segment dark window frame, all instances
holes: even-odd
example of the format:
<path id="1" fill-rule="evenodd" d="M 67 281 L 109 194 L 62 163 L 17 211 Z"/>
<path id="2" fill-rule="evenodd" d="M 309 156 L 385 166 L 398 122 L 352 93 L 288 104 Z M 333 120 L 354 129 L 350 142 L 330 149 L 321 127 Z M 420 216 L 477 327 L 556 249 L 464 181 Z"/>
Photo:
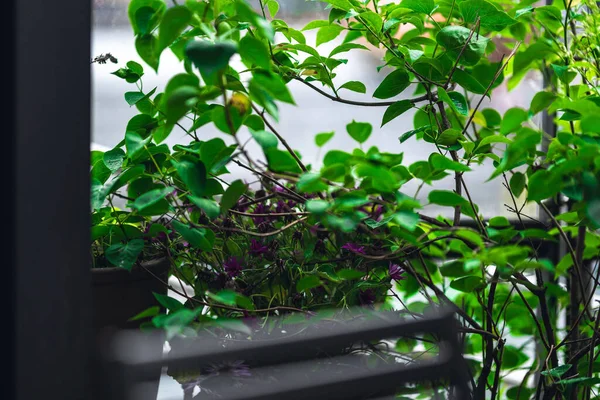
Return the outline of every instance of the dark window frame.
<path id="1" fill-rule="evenodd" d="M 43 398 L 73 400 L 87 398 L 91 348 L 89 226 L 89 174 L 91 97 L 90 56 L 91 34 L 91 0 L 65 0 L 58 2 L 43 0 L 14 0 L 6 3 L 7 36 L 10 49 L 5 62 L 11 69 L 6 79 L 10 89 L 9 127 L 5 133 L 9 138 L 9 172 L 14 187 L 5 192 L 10 195 L 9 218 L 10 261 L 5 266 L 10 272 L 8 295 L 14 311 L 12 324 L 7 324 L 12 331 L 12 352 L 8 368 L 13 375 L 8 389 L 15 395 L 6 398 L 24 399 Z"/>

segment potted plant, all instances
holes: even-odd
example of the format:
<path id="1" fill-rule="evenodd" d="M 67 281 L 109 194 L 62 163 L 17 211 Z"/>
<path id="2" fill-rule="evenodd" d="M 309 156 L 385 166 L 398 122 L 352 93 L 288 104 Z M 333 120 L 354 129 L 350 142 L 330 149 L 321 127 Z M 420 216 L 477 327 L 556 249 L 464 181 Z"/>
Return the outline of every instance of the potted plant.
<path id="1" fill-rule="evenodd" d="M 598 286 L 598 271 L 586 267 L 600 249 L 598 201 L 600 106 L 598 92 L 600 41 L 595 23 L 599 6 L 586 0 L 538 6 L 532 1 L 445 0 L 393 1 L 326 0 L 329 19 L 312 21 L 299 31 L 277 17 L 277 0 L 259 0 L 256 9 L 243 0 L 193 1 L 168 6 L 161 0 L 132 0 L 128 10 L 139 56 L 156 71 L 163 51 L 173 51 L 186 71 L 171 77 L 163 92 L 142 90 L 143 66 L 132 61 L 113 73 L 137 86 L 124 97 L 141 112 L 128 123 L 123 141 L 102 156 L 102 164 L 95 164 L 92 200 L 96 224 L 113 226 L 97 238 L 113 235 L 115 242 L 101 242 L 99 253 L 127 267 L 152 254 L 167 254 L 173 276 L 195 288 L 185 302 L 158 296 L 165 313 L 153 308 L 142 314 L 153 326 L 165 329 L 170 342 L 193 337 L 210 322 L 218 340 L 252 337 L 256 329 L 273 328 L 271 315 L 289 315 L 284 329 L 292 331 L 297 317 L 327 308 L 342 310 L 351 306 L 385 307 L 417 318 L 427 309 L 446 304 L 460 315 L 474 398 L 590 398 L 598 381 L 599 315 L 592 293 Z M 362 147 L 376 131 L 371 124 L 348 118 L 345 135 L 358 144 L 354 151 L 328 150 L 319 165 L 308 164 L 277 129 L 280 103 L 295 103 L 287 84 L 297 81 L 335 102 L 381 110 L 383 126 L 404 113 L 414 112 L 414 126 L 399 126 L 396 148 Z M 347 62 L 346 53 L 382 49 L 381 69 L 389 71 L 375 91 L 360 101 L 345 98 L 342 89 L 365 93 L 365 85 L 358 81 L 338 82 L 335 70 Z M 513 89 L 529 71 L 542 71 L 549 86 L 535 95 L 528 109 L 513 107 L 503 114 L 485 105 L 499 84 Z M 477 188 L 465 182 L 472 171 L 492 165 L 487 181 L 497 181 L 509 193 L 511 216 L 483 214 L 471 195 Z M 411 144 L 430 148 L 428 158 L 408 164 L 403 159 Z M 398 340 L 397 350 L 416 353 L 428 338 Z M 568 250 L 560 259 L 540 255 L 540 245 L 551 248 L 561 242 Z M 251 172 L 258 180 L 251 185 L 229 174 L 230 165 Z M 171 148 L 163 142 L 173 130 L 183 130 L 189 139 Z M 544 110 L 557 130 L 544 132 L 532 119 Z M 251 155 L 239 138 L 247 130 L 263 152 Z M 209 123 L 235 144 L 227 145 L 221 137 L 201 135 Z M 328 55 L 317 47 L 336 38 L 343 38 Z M 437 395 L 432 389 L 418 384 L 404 392 Z M 197 382 L 179 371 L 170 371 L 191 389 Z M 307 43 L 303 31 L 317 29 L 317 46 Z M 527 204 L 539 206 L 540 216 L 526 215 L 522 209 Z M 118 210 L 109 203 L 117 196 L 128 201 L 124 210 Z M 315 135 L 316 144 L 323 147 L 335 133 Z M 454 191 L 436 187 L 442 179 L 454 179 Z M 451 217 L 430 211 L 432 206 L 449 209 Z M 518 384 L 501 378 L 523 372 Z M 408 193 L 408 182 L 418 182 L 419 191 Z M 560 208 L 551 207 L 566 196 L 570 200 Z M 150 238 L 162 236 L 161 244 L 154 248 Z M 562 310 L 569 310 L 566 325 L 560 321 Z M 431 187 L 426 197 L 418 195 L 423 186 Z"/>

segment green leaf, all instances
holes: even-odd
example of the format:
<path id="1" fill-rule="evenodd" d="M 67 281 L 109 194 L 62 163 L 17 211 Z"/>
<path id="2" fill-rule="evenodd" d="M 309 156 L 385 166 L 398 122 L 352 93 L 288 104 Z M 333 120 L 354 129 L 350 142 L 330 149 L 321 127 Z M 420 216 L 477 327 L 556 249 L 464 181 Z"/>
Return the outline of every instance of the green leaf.
<path id="1" fill-rule="evenodd" d="M 409 75 L 407 71 L 403 69 L 397 69 L 388 75 L 387 75 L 378 87 L 374 93 L 373 97 L 381 99 L 385 99 L 393 97 L 403 92 L 410 84 L 410 79 Z"/>
<path id="2" fill-rule="evenodd" d="M 170 134 L 171 133 L 173 128 L 174 128 L 174 124 L 165 124 L 167 125 L 162 125 L 155 129 L 152 135 L 154 142 L 158 144 L 165 140 Z"/>
<path id="3" fill-rule="evenodd" d="M 509 184 L 511 191 L 515 197 L 519 197 L 522 193 L 525 188 L 526 182 L 526 178 L 524 174 L 520 172 L 515 172 L 511 178 Z"/>
<path id="4" fill-rule="evenodd" d="M 518 348 L 513 346 L 508 345 L 504 347 L 503 360 L 503 364 L 507 369 L 511 369 L 519 366 L 526 362 L 529 358 L 523 351 Z"/>
<path id="5" fill-rule="evenodd" d="M 352 269 L 343 269 L 336 272 L 336 276 L 341 279 L 346 280 L 354 280 L 359 279 L 365 276 L 365 272 L 360 271 Z"/>
<path id="6" fill-rule="evenodd" d="M 576 384 L 579 386 L 591 386 L 595 385 L 600 384 L 600 377 L 575 377 L 577 378 L 572 378 L 568 379 L 560 380 L 560 384 L 565 385 Z"/>
<path id="7" fill-rule="evenodd" d="M 221 131 L 229 135 L 234 135 L 239 129 L 243 123 L 243 116 L 239 113 L 238 109 L 234 107 L 230 107 L 226 108 L 220 105 L 216 105 L 211 112 L 211 117 L 212 121 L 217 128 Z M 227 112 L 230 112 L 228 117 Z M 231 122 L 231 128 L 229 122 Z"/>
<path id="8" fill-rule="evenodd" d="M 367 25 L 371 30 L 377 34 L 381 33 L 383 26 L 383 21 L 380 15 L 372 11 L 368 11 L 360 13 L 360 17 L 365 21 Z"/>
<path id="9" fill-rule="evenodd" d="M 139 211 L 146 209 L 146 208 L 155 204 L 164 198 L 174 190 L 172 187 L 164 187 L 149 191 L 136 198 L 132 205 L 133 208 Z"/>
<path id="10" fill-rule="evenodd" d="M 269 52 L 267 48 L 262 41 L 249 35 L 247 35 L 239 41 L 239 53 L 242 59 L 251 65 L 255 65 L 268 70 L 271 66 L 271 62 Z"/>
<path id="11" fill-rule="evenodd" d="M 118 170 L 122 167 L 125 156 L 125 152 L 120 148 L 117 147 L 108 151 L 103 154 L 103 162 L 106 167 L 112 172 L 114 172 Z"/>
<path id="12" fill-rule="evenodd" d="M 554 72 L 561 82 L 568 84 L 577 76 L 577 73 L 573 71 L 569 71 L 569 66 L 560 66 L 555 64 L 551 64 L 551 66 Z"/>
<path id="13" fill-rule="evenodd" d="M 388 167 L 378 165 L 374 165 L 370 163 L 361 163 L 356 167 L 356 172 L 359 177 L 366 177 L 371 178 L 370 184 L 374 189 L 385 192 L 392 192 L 398 189 L 401 183 Z"/>
<path id="14" fill-rule="evenodd" d="M 253 84 L 258 86 L 268 93 L 274 98 L 281 101 L 291 104 L 295 104 L 294 100 L 285 83 L 279 75 L 267 72 L 268 71 L 256 71 L 253 73 L 252 84 Z"/>
<path id="15" fill-rule="evenodd" d="M 482 248 L 484 247 L 484 243 L 479 233 L 471 230 L 464 229 L 460 229 L 455 232 L 455 235 L 460 238 L 464 239 Z"/>
<path id="16" fill-rule="evenodd" d="M 452 76 L 452 80 L 459 85 L 468 91 L 477 94 L 485 94 L 486 88 L 470 74 L 460 69 L 456 69 Z"/>
<path id="17" fill-rule="evenodd" d="M 546 376 L 551 376 L 555 378 L 559 378 L 565 373 L 572 367 L 572 364 L 565 364 L 555 368 L 541 372 L 541 375 Z"/>
<path id="18" fill-rule="evenodd" d="M 482 280 L 482 278 L 475 276 L 465 276 L 467 277 L 462 277 L 452 281 L 450 284 L 450 287 L 456 290 L 466 293 L 471 293 L 477 290 L 481 289 L 485 287 L 485 281 Z"/>
<path id="19" fill-rule="evenodd" d="M 467 102 L 464 96 L 460 93 L 455 91 L 450 91 L 452 92 L 448 92 L 448 96 L 449 96 L 452 102 L 451 105 L 459 114 L 464 116 L 468 116 L 468 112 L 469 110 Z"/>
<path id="20" fill-rule="evenodd" d="M 194 196 L 201 197 L 203 196 L 206 188 L 207 173 L 206 168 L 203 162 L 199 160 L 193 160 L 195 161 L 189 160 L 183 160 L 179 161 L 171 160 L 171 162 L 177 171 L 178 174 L 181 179 Z"/>
<path id="21" fill-rule="evenodd" d="M 509 144 L 513 142 L 508 138 L 504 136 L 500 135 L 489 135 L 491 136 L 487 136 L 481 140 L 477 148 L 481 148 L 489 144 L 494 143 L 504 143 Z"/>
<path id="22" fill-rule="evenodd" d="M 410 9 L 416 12 L 431 15 L 432 12 L 437 9 L 437 7 L 434 2 L 434 0 L 404 0 L 400 3 L 400 7 Z"/>
<path id="23" fill-rule="evenodd" d="M 317 58 L 318 59 L 320 59 L 320 56 L 318 52 L 313 48 L 312 47 L 302 43 L 297 43 L 299 44 L 286 45 L 285 48 L 288 49 L 292 49 L 304 52 L 309 54 Z"/>
<path id="24" fill-rule="evenodd" d="M 266 5 L 267 5 L 267 7 L 271 16 L 271 18 L 275 18 L 275 17 L 278 12 L 280 7 L 278 2 L 275 0 L 269 0 Z"/>
<path id="25" fill-rule="evenodd" d="M 428 198 L 429 202 L 432 203 L 444 206 L 451 206 L 451 207 L 463 205 L 468 203 L 466 199 L 459 195 L 451 191 L 443 190 L 433 190 L 429 193 Z"/>
<path id="26" fill-rule="evenodd" d="M 539 170 L 529 177 L 527 199 L 533 201 L 540 201 L 555 195 L 560 191 L 562 185 L 557 176 L 551 171 L 543 170 Z"/>
<path id="27" fill-rule="evenodd" d="M 297 183 L 297 187 L 300 193 L 312 193 L 319 192 L 327 190 L 328 186 L 325 182 L 323 182 L 320 175 L 315 173 L 306 173 L 301 175 Z"/>
<path id="28" fill-rule="evenodd" d="M 153 317 L 159 314 L 160 310 L 160 306 L 153 306 L 141 312 L 128 320 L 129 321 L 134 321 L 144 319 L 149 317 Z"/>
<path id="29" fill-rule="evenodd" d="M 454 171 L 463 172 L 471 171 L 471 168 L 461 163 L 452 160 L 438 153 L 432 153 L 429 158 L 430 164 L 437 170 L 450 170 Z"/>
<path id="30" fill-rule="evenodd" d="M 332 6 L 341 10 L 348 11 L 353 7 L 349 0 L 319 0 L 319 1 L 327 3 L 332 5 Z"/>
<path id="31" fill-rule="evenodd" d="M 439 99 L 451 106 L 453 109 L 461 115 L 466 116 L 468 115 L 468 106 L 466 100 L 463 95 L 456 91 L 452 91 L 448 93 L 440 86 L 438 89 L 438 95 Z"/>
<path id="32" fill-rule="evenodd" d="M 167 295 L 165 295 L 153 292 L 153 294 L 155 298 L 163 307 L 169 311 L 177 311 L 185 308 L 183 304 L 177 300 Z"/>
<path id="33" fill-rule="evenodd" d="M 138 134 L 134 132 L 126 132 L 125 139 L 125 143 L 127 151 L 127 156 L 132 159 L 151 141 L 152 137 L 150 136 L 144 139 Z"/>
<path id="34" fill-rule="evenodd" d="M 112 245 L 106 249 L 105 256 L 109 262 L 117 267 L 131 271 L 134 264 L 144 248 L 144 241 L 141 239 L 134 239 L 124 244 L 120 243 Z"/>
<path id="35" fill-rule="evenodd" d="M 235 306 L 237 304 L 236 300 L 238 296 L 237 292 L 230 290 L 222 290 L 217 293 L 206 292 L 207 297 L 219 303 L 231 306 Z"/>
<path id="36" fill-rule="evenodd" d="M 600 118 L 596 115 L 588 115 L 581 120 L 580 126 L 583 133 L 600 133 Z"/>
<path id="37" fill-rule="evenodd" d="M 198 88 L 190 86 L 181 86 L 165 93 L 164 108 L 164 112 L 166 116 L 167 124 L 174 124 L 178 121 L 189 111 L 191 107 L 197 100 L 200 93 Z"/>
<path id="38" fill-rule="evenodd" d="M 315 275 L 310 275 L 302 278 L 297 282 L 296 286 L 296 290 L 299 292 L 303 292 L 308 291 L 313 288 L 317 287 L 321 285 L 321 281 L 319 277 Z"/>
<path id="39" fill-rule="evenodd" d="M 406 132 L 399 137 L 400 144 L 401 143 L 405 143 L 404 142 L 409 139 L 413 136 L 420 132 L 422 132 L 430 128 L 428 127 L 430 126 L 424 126 L 417 129 Z"/>
<path id="40" fill-rule="evenodd" d="M 331 206 L 330 202 L 322 200 L 308 200 L 306 203 L 306 210 L 309 212 L 316 214 L 322 214 L 326 212 L 330 207 Z"/>
<path id="41" fill-rule="evenodd" d="M 111 73 L 112 74 L 122 79 L 124 79 L 129 83 L 134 83 L 140 79 L 141 77 L 142 76 L 134 72 L 128 68 L 121 68 Z"/>
<path id="42" fill-rule="evenodd" d="M 326 20 L 315 20 L 311 21 L 300 30 L 305 31 L 324 27 L 328 26 L 332 23 Z"/>
<path id="43" fill-rule="evenodd" d="M 499 175 L 503 172 L 510 170 L 526 163 L 530 154 L 535 152 L 537 144 L 541 143 L 541 132 L 528 128 L 520 128 L 517 132 L 515 140 L 507 146 L 501 161 L 497 168 L 488 180 L 488 181 Z M 495 138 L 499 135 L 494 135 L 483 139 Z"/>
<path id="44" fill-rule="evenodd" d="M 357 49 L 368 50 L 368 48 L 363 45 L 355 43 L 344 43 L 334 48 L 329 55 L 329 59 L 335 55 L 352 50 L 353 49 Z"/>
<path id="45" fill-rule="evenodd" d="M 501 115 L 495 109 L 487 108 L 481 111 L 483 115 L 485 118 L 486 125 L 485 126 L 489 128 L 492 128 L 500 126 L 502 119 Z"/>
<path id="46" fill-rule="evenodd" d="M 255 114 L 250 114 L 244 121 L 244 125 L 256 131 L 264 130 L 265 126 L 264 122 L 261 117 Z"/>
<path id="47" fill-rule="evenodd" d="M 215 242 L 215 237 L 214 233 L 210 230 L 203 228 L 193 228 L 177 220 L 173 220 L 172 224 L 175 230 L 192 246 L 200 249 L 203 251 L 209 252 L 213 250 L 214 240 Z"/>
<path id="48" fill-rule="evenodd" d="M 129 3 L 127 11 L 130 23 L 136 35 L 148 33 L 156 27 L 160 18 L 165 11 L 166 5 L 163 0 L 133 0 Z"/>
<path id="49" fill-rule="evenodd" d="M 143 67 L 143 66 L 138 63 L 134 61 L 128 61 L 126 64 L 127 68 L 136 74 L 142 76 L 144 72 Z"/>
<path id="50" fill-rule="evenodd" d="M 145 62 L 157 72 L 158 72 L 159 60 L 158 55 L 158 40 L 154 35 L 148 34 L 143 36 L 138 36 L 135 40 L 135 47 L 137 52 L 140 57 Z"/>
<path id="51" fill-rule="evenodd" d="M 372 132 L 372 126 L 370 123 L 362 122 L 357 122 L 353 120 L 351 123 L 346 126 L 347 132 L 353 139 L 362 144 L 368 139 Z"/>
<path id="52" fill-rule="evenodd" d="M 344 29 L 344 28 L 338 25 L 334 24 L 328 25 L 321 27 L 318 31 L 316 37 L 316 45 L 317 47 L 322 44 L 330 41 L 335 39 Z"/>
<path id="53" fill-rule="evenodd" d="M 420 219 L 419 215 L 412 211 L 399 211 L 393 215 L 394 221 L 404 228 L 411 232 L 415 230 Z"/>
<path id="54" fill-rule="evenodd" d="M 451 128 L 442 132 L 435 140 L 437 144 L 445 146 L 452 146 L 457 143 L 459 139 L 463 138 L 462 131 L 455 129 Z"/>
<path id="55" fill-rule="evenodd" d="M 299 166 L 297 162 L 288 151 L 280 150 L 276 148 L 268 148 L 265 152 L 269 167 L 273 172 L 286 172 L 301 173 L 302 171 Z"/>
<path id="56" fill-rule="evenodd" d="M 315 142 L 318 147 L 322 147 L 323 146 L 332 138 L 333 138 L 335 132 L 331 131 L 333 132 L 330 132 L 320 133 L 315 136 Z"/>
<path id="57" fill-rule="evenodd" d="M 192 195 L 188 195 L 188 199 L 195 205 L 206 213 L 207 216 L 212 220 L 216 219 L 220 214 L 220 208 L 218 203 L 213 200 L 202 198 L 197 197 Z"/>
<path id="58" fill-rule="evenodd" d="M 250 128 L 249 129 L 250 133 L 257 143 L 265 150 L 269 148 L 276 148 L 278 145 L 278 138 L 272 133 L 264 130 L 260 130 L 256 131 Z"/>
<path id="59" fill-rule="evenodd" d="M 480 27 L 494 31 L 500 31 L 511 25 L 516 23 L 517 21 L 511 17 L 505 12 L 498 8 L 490 2 L 483 0 L 467 0 L 458 4 L 465 23 L 474 23 L 479 15 L 480 21 Z"/>
<path id="60" fill-rule="evenodd" d="M 241 196 L 246 192 L 247 186 L 241 180 L 237 180 L 231 183 L 223 195 L 220 202 L 221 204 L 221 212 L 225 213 L 235 205 L 236 205 Z"/>
<path id="61" fill-rule="evenodd" d="M 345 89 L 360 93 L 366 93 L 366 87 L 362 82 L 356 81 L 349 81 L 340 86 L 338 90 L 341 89 Z"/>
<path id="62" fill-rule="evenodd" d="M 474 34 L 471 38 L 467 45 L 467 40 L 470 34 L 470 29 L 460 26 L 446 26 L 437 33 L 436 38 L 438 44 L 445 48 L 448 55 L 452 58 L 457 59 L 463 48 L 465 48 L 460 59 L 459 63 L 464 65 L 471 66 L 477 64 L 483 55 L 490 39 L 480 35 Z"/>
<path id="63" fill-rule="evenodd" d="M 520 128 L 522 123 L 528 119 L 528 115 L 526 111 L 521 108 L 515 107 L 506 111 L 503 118 L 500 128 L 500 133 L 504 135 L 515 131 Z"/>
<path id="64" fill-rule="evenodd" d="M 386 110 L 383 117 L 381 127 L 382 127 L 386 124 L 404 113 L 413 107 L 413 103 L 409 100 L 403 100 L 396 102 L 389 106 Z"/>
<path id="65" fill-rule="evenodd" d="M 216 73 L 225 69 L 229 63 L 232 56 L 237 53 L 238 47 L 236 43 L 227 41 L 223 42 L 212 43 L 205 41 L 195 40 L 197 41 L 191 41 L 186 44 L 185 51 L 186 56 L 202 74 L 211 77 Z"/>
<path id="66" fill-rule="evenodd" d="M 556 94 L 550 92 L 542 91 L 537 93 L 534 97 L 531 102 L 530 108 L 530 112 L 534 115 L 542 111 L 548 107 L 556 100 L 557 96 Z"/>
<path id="67" fill-rule="evenodd" d="M 600 228 L 600 199 L 596 198 L 593 198 L 586 203 L 585 208 L 585 212 L 587 216 L 590 220 L 596 229 Z"/>
<path id="68" fill-rule="evenodd" d="M 146 96 L 143 92 L 136 91 L 138 92 L 127 92 L 123 95 L 127 103 L 131 106 L 135 105 L 135 104 Z"/>
<path id="69" fill-rule="evenodd" d="M 193 15 L 188 8 L 184 6 L 173 6 L 165 12 L 160 22 L 158 37 L 158 57 L 163 50 L 171 45 L 180 35 L 189 24 Z"/>

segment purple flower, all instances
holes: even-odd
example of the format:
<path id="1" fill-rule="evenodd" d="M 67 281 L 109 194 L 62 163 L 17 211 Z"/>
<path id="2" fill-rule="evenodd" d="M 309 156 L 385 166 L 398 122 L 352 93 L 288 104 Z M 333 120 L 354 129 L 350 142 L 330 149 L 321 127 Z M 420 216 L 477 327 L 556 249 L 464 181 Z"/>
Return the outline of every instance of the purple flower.
<path id="1" fill-rule="evenodd" d="M 281 200 L 279 200 L 276 205 L 276 212 L 279 213 L 284 213 L 288 211 L 287 206 L 285 202 Z"/>
<path id="2" fill-rule="evenodd" d="M 239 275 L 243 269 L 243 267 L 240 261 L 237 257 L 230 257 L 223 265 L 225 271 L 230 278 L 233 278 Z"/>
<path id="3" fill-rule="evenodd" d="M 383 214 L 384 210 L 383 206 L 379 205 L 377 206 L 376 206 L 373 212 L 372 218 L 377 221 L 379 221 Z"/>
<path id="4" fill-rule="evenodd" d="M 154 239 L 157 242 L 166 242 L 167 240 L 167 234 L 161 231 L 160 233 L 159 231 Z"/>
<path id="5" fill-rule="evenodd" d="M 318 234 L 319 224 L 314 224 L 316 225 L 311 226 L 310 230 L 309 230 L 312 235 L 316 236 Z"/>
<path id="6" fill-rule="evenodd" d="M 208 368 L 207 372 L 211 375 L 218 375 L 221 373 L 225 373 L 230 372 L 235 378 L 252 377 L 249 366 L 245 364 L 243 360 L 236 360 L 236 361 L 214 364 Z"/>
<path id="7" fill-rule="evenodd" d="M 237 211 L 244 212 L 246 212 L 248 209 L 249 208 L 248 201 L 241 197 L 238 201 L 236 205 L 234 207 Z"/>
<path id="8" fill-rule="evenodd" d="M 249 253 L 254 256 L 258 256 L 264 254 L 268 252 L 268 247 L 263 244 L 255 239 L 251 239 L 251 241 Z"/>
<path id="9" fill-rule="evenodd" d="M 267 206 L 261 203 L 256 206 L 254 211 L 253 214 L 266 214 L 270 213 L 270 206 Z M 255 216 L 257 217 L 253 217 L 254 222 L 257 226 L 263 223 L 268 221 L 268 218 L 263 216 Z"/>
<path id="10" fill-rule="evenodd" d="M 398 281 L 406 279 L 406 277 L 402 275 L 405 273 L 404 269 L 398 265 L 391 262 L 389 264 L 388 271 L 390 276 L 392 280 Z"/>
<path id="11" fill-rule="evenodd" d="M 357 254 L 365 254 L 365 251 L 364 246 L 360 246 L 354 243 L 350 243 L 350 242 L 341 247 L 344 249 Z"/>
<path id="12" fill-rule="evenodd" d="M 372 305 L 376 300 L 376 296 L 373 290 L 369 288 L 368 289 L 359 291 L 359 301 L 361 305 Z"/>

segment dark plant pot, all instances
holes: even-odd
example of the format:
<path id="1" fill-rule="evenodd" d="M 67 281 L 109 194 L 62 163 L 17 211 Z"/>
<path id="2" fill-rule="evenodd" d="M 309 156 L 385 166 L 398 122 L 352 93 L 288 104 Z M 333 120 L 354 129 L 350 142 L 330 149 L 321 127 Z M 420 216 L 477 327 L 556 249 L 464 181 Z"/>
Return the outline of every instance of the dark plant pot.
<path id="1" fill-rule="evenodd" d="M 111 335 L 120 330 L 137 330 L 145 320 L 129 321 L 130 318 L 147 309 L 154 306 L 160 306 L 152 292 L 166 295 L 169 288 L 162 282 L 167 282 L 170 263 L 167 258 L 162 258 L 143 263 L 143 268 L 136 266 L 130 271 L 119 268 L 104 268 L 92 269 L 92 293 L 93 331 L 95 338 L 96 349 L 101 350 L 106 344 Z M 156 399 L 161 372 L 158 368 L 156 374 L 156 379 L 144 385 L 144 399 Z M 106 398 L 106 390 L 110 390 L 110 382 L 95 381 L 94 386 L 98 389 L 93 391 L 96 399 Z M 163 349 L 162 344 L 151 350 L 157 355 L 162 354 Z M 100 372 L 94 375 L 106 377 L 107 375 Z"/>

